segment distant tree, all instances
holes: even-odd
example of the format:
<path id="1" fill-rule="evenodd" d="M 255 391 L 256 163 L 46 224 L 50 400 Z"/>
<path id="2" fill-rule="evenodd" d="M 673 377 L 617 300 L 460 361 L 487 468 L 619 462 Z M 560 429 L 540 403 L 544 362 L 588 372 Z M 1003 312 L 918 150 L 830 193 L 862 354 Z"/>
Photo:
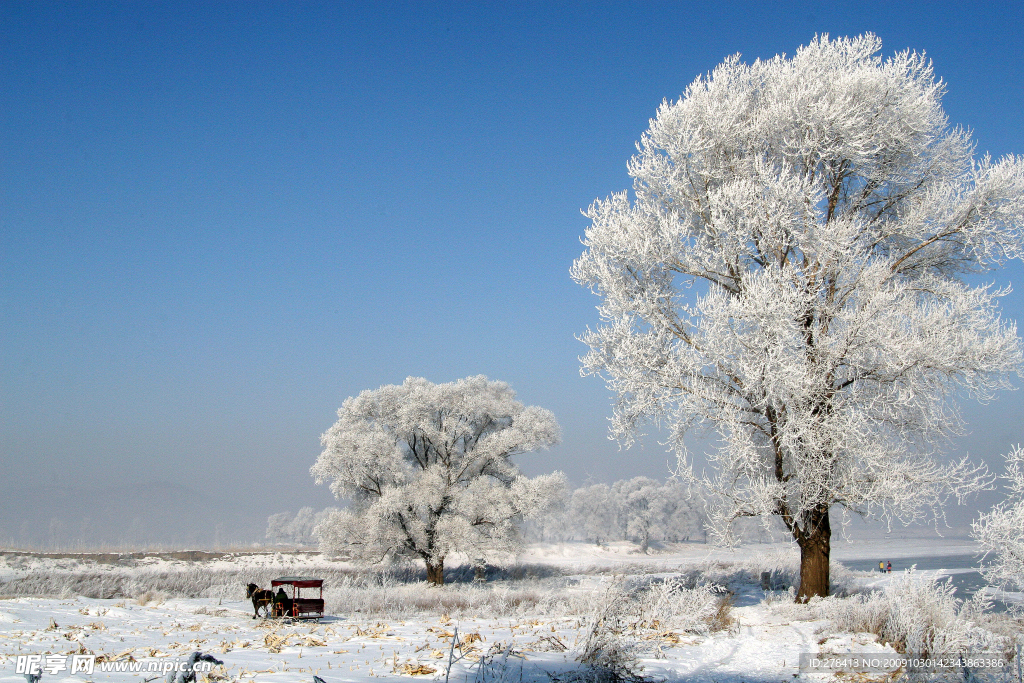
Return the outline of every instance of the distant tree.
<path id="1" fill-rule="evenodd" d="M 973 535 L 991 557 L 981 571 L 987 580 L 995 584 L 1013 586 L 1024 591 L 1024 450 L 1018 444 L 1006 456 L 1006 478 L 1010 491 L 1008 498 L 978 520 L 973 526 Z"/>
<path id="2" fill-rule="evenodd" d="M 591 484 L 563 494 L 547 513 L 535 517 L 525 526 L 530 541 L 587 541 L 598 543 L 613 540 L 633 540 L 643 548 L 652 541 L 674 541 L 705 540 L 706 502 L 688 483 L 672 478 L 665 482 L 643 477 L 618 481 L 609 486 L 605 484 Z"/>
<path id="3" fill-rule="evenodd" d="M 267 529 L 265 535 L 266 540 L 271 543 L 283 543 L 289 541 L 289 525 L 293 517 L 292 512 L 281 512 L 272 514 L 268 518 Z"/>
<path id="4" fill-rule="evenodd" d="M 571 492 L 564 485 L 552 498 L 547 508 L 543 513 L 533 515 L 525 519 L 522 528 L 524 542 L 557 542 L 566 541 L 572 536 L 574 525 L 568 514 L 568 508 Z"/>
<path id="5" fill-rule="evenodd" d="M 949 496 L 961 497 L 984 485 L 984 472 L 964 461 L 946 465 L 935 457 L 944 438 L 963 432 L 957 396 L 990 399 L 1022 365 L 1015 325 L 1001 321 L 996 300 L 1006 291 L 968 285 L 960 278 L 1020 257 L 1024 194 L 1024 159 L 975 160 L 968 132 L 950 128 L 940 103 L 944 88 L 924 56 L 907 51 L 883 61 L 878 38 L 870 34 L 852 39 L 819 38 L 793 55 L 745 64 L 736 55 L 693 83 L 678 102 L 662 103 L 629 166 L 635 195 L 616 194 L 589 207 L 584 252 L 571 269 L 575 280 L 601 296 L 602 326 L 582 336 L 591 349 L 583 362 L 585 372 L 602 376 L 616 395 L 612 433 L 628 446 L 646 419 L 668 426 L 670 442 L 686 462 L 684 436 L 696 428 L 716 429 L 722 445 L 710 455 L 713 474 L 702 482 L 720 497 L 712 518 L 721 534 L 739 517 L 778 515 L 801 549 L 800 601 L 829 592 L 830 508 L 906 522 L 941 510 Z"/>
<path id="6" fill-rule="evenodd" d="M 623 529 L 627 538 L 633 539 L 640 547 L 641 553 L 648 554 L 652 530 L 656 523 L 657 506 L 662 493 L 662 483 L 647 477 L 636 477 L 632 479 L 617 481 L 612 487 L 612 492 L 617 501 L 621 518 L 620 525 Z"/>
<path id="7" fill-rule="evenodd" d="M 339 420 L 322 436 L 323 451 L 311 471 L 318 483 L 329 482 L 335 496 L 352 500 L 349 508 L 333 512 L 316 530 L 327 552 L 346 552 L 363 559 L 379 561 L 391 556 L 412 556 L 424 560 L 429 582 L 443 585 L 444 558 L 452 552 L 464 552 L 472 559 L 494 557 L 517 549 L 520 537 L 516 523 L 524 515 L 540 513 L 565 485 L 561 473 L 530 479 L 520 474 L 511 456 L 557 444 L 560 430 L 551 411 L 522 405 L 508 384 L 478 376 L 445 384 L 433 384 L 422 378 L 409 378 L 401 385 L 389 385 L 348 398 L 338 412 Z"/>
<path id="8" fill-rule="evenodd" d="M 64 546 L 67 526 L 63 519 L 52 517 L 49 523 L 49 549 L 59 549 Z"/>
<path id="9" fill-rule="evenodd" d="M 706 541 L 707 507 L 706 502 L 697 490 L 687 482 L 683 482 L 676 478 L 671 478 L 666 481 L 658 482 L 658 486 L 654 489 L 648 505 L 650 510 L 650 538 L 654 540 L 674 542 L 694 540 Z"/>
<path id="10" fill-rule="evenodd" d="M 291 523 L 289 530 L 292 542 L 301 545 L 307 545 L 315 542 L 314 530 L 318 521 L 317 516 L 314 510 L 311 506 L 306 506 L 299 509 Z"/>
<path id="11" fill-rule="evenodd" d="M 319 523 L 329 516 L 333 508 L 326 508 L 318 513 L 311 507 L 307 506 L 302 508 L 294 515 L 290 512 L 275 513 L 268 517 L 268 522 L 265 537 L 269 543 L 290 544 L 301 546 L 315 545 L 317 541 L 315 530 Z"/>
<path id="12" fill-rule="evenodd" d="M 622 530 L 619 526 L 618 506 L 609 486 L 603 483 L 586 486 L 576 489 L 572 492 L 568 505 L 568 516 L 573 521 L 574 539 L 585 540 L 598 544 L 623 537 Z"/>

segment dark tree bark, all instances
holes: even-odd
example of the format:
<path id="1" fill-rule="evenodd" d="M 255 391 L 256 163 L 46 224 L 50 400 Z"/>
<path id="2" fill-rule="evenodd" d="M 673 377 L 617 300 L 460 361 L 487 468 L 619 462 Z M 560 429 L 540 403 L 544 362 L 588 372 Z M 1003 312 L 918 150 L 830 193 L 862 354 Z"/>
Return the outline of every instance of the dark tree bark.
<path id="1" fill-rule="evenodd" d="M 830 561 L 830 541 L 831 533 L 828 507 L 814 509 L 808 515 L 807 529 L 795 528 L 793 532 L 801 551 L 800 586 L 796 596 L 796 602 L 804 603 L 814 596 L 825 597 L 829 595 L 830 581 L 829 565 Z"/>
<path id="2" fill-rule="evenodd" d="M 435 562 L 437 563 L 426 562 L 427 576 L 428 583 L 439 586 L 444 584 L 443 571 L 443 565 L 444 561 L 443 558 Z"/>

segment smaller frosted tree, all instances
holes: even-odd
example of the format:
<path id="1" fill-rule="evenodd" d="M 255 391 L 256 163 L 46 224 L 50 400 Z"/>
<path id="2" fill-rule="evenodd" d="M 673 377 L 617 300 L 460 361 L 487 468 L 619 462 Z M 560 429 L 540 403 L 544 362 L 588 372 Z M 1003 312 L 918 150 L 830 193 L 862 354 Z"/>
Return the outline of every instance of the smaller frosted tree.
<path id="1" fill-rule="evenodd" d="M 1018 444 L 1006 456 L 1007 479 L 1010 491 L 1008 499 L 980 518 L 973 526 L 973 534 L 992 558 L 982 570 L 986 579 L 993 583 L 1012 586 L 1024 590 L 1024 450 Z"/>
<path id="2" fill-rule="evenodd" d="M 520 540 L 517 523 L 522 517 L 542 513 L 549 500 L 557 499 L 565 484 L 561 472 L 531 479 L 522 476 L 511 459 L 514 455 L 549 447 L 559 442 L 560 430 L 551 411 L 519 403 L 507 382 L 491 381 L 482 375 L 438 385 L 421 378 L 409 378 L 401 385 L 388 385 L 348 398 L 338 412 L 339 419 L 322 437 L 323 451 L 310 471 L 318 483 L 328 482 L 334 495 L 352 501 L 348 509 L 335 511 L 316 528 L 325 553 L 345 552 L 361 560 L 380 561 L 399 555 L 423 559 L 430 583 L 442 585 L 444 560 L 452 552 L 463 552 L 473 559 L 498 557 L 517 550 Z"/>

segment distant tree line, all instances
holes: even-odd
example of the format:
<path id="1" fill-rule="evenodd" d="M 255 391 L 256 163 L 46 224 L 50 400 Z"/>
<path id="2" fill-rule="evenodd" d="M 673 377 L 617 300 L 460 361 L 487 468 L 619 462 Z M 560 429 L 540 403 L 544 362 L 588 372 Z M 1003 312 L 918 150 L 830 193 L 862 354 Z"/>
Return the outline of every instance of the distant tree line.
<path id="1" fill-rule="evenodd" d="M 286 511 L 270 515 L 268 519 L 266 534 L 267 543 L 301 546 L 317 546 L 318 540 L 314 532 L 317 525 L 327 517 L 336 508 L 330 507 L 316 513 L 312 507 L 307 506 L 302 508 L 295 514 Z"/>
<path id="2" fill-rule="evenodd" d="M 525 521 L 523 530 L 528 542 L 560 542 L 573 541 L 597 543 L 626 540 L 636 543 L 642 552 L 647 552 L 652 542 L 706 541 L 704 526 L 707 519 L 705 501 L 699 494 L 681 482 L 671 479 L 663 481 L 640 476 L 631 479 L 617 481 L 610 485 L 602 483 L 586 485 L 568 492 L 554 510 L 538 518 Z"/>
<path id="3" fill-rule="evenodd" d="M 652 544 L 682 542 L 706 542 L 707 500 L 697 491 L 675 479 L 661 480 L 640 476 L 611 484 L 599 483 L 564 490 L 548 513 L 521 521 L 520 530 L 525 542 L 583 542 L 601 544 L 617 541 L 635 542 L 641 552 L 647 552 Z M 328 508 L 316 513 L 312 507 L 304 507 L 296 513 L 280 512 L 269 517 L 266 534 L 267 543 L 301 546 L 316 546 L 318 541 L 315 529 L 336 508 Z M 736 531 L 741 540 L 761 540 L 765 535 L 760 524 L 752 519 L 750 524 L 740 526 Z"/>

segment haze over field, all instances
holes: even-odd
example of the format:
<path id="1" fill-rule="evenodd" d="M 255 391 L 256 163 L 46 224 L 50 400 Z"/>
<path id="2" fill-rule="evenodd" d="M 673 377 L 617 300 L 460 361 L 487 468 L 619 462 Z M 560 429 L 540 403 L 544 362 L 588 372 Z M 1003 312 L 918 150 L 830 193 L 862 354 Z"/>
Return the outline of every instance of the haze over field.
<path id="1" fill-rule="evenodd" d="M 5 38 L 0 49 L 0 270 L 0 546 L 221 545 L 262 540 L 269 514 L 337 503 L 308 473 L 345 397 L 416 375 L 438 383 L 478 374 L 509 382 L 522 402 L 552 410 L 562 428 L 562 444 L 517 460 L 527 475 L 564 470 L 573 484 L 667 474 L 672 458 L 654 435 L 629 451 L 606 439 L 610 397 L 601 380 L 579 376 L 580 333 L 597 324 L 596 299 L 567 275 L 588 222 L 579 209 L 630 184 L 625 165 L 661 101 L 677 99 L 692 80 L 738 51 L 746 62 L 794 51 L 817 35 L 879 34 L 885 56 L 907 48 L 927 52 L 948 89 L 943 104 L 952 124 L 970 128 L 981 154 L 1023 153 L 1024 74 L 1018 58 L 1024 7 L 865 3 L 824 13 L 814 2 L 753 9 L 735 4 L 531 4 L 437 7 L 418 4 L 208 6 L 5 3 L 0 8 Z M 1024 395 L 1016 391 L 988 405 L 965 404 L 969 434 L 949 445 L 950 455 L 968 454 L 1000 470 L 1000 455 L 1022 439 Z M 1002 495 L 994 491 L 949 514 L 954 536 Z M 1015 263 L 983 280 L 1020 288 L 1024 267 Z M 1005 318 L 1024 318 L 1024 293 L 1014 291 L 1001 301 Z"/>

